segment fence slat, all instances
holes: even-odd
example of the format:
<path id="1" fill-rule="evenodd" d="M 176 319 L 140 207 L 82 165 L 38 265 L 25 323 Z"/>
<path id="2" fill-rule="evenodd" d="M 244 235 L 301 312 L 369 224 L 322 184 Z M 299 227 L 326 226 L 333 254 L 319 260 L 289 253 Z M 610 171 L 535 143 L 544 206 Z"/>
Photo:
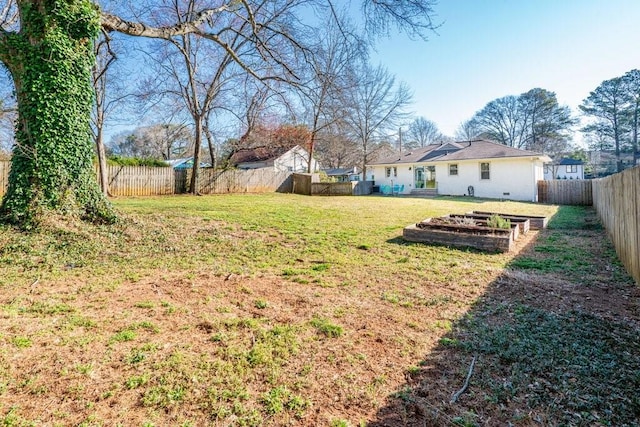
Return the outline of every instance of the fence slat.
<path id="1" fill-rule="evenodd" d="M 547 180 L 543 181 L 538 181 L 538 202 L 545 203 L 567 205 L 584 205 L 589 206 L 593 204 L 592 187 L 592 180 Z"/>
<path id="2" fill-rule="evenodd" d="M 175 170 L 169 167 L 122 166 L 116 165 L 109 165 L 107 169 L 107 180 L 110 194 L 114 196 L 145 196 L 179 194 L 187 192 L 191 176 L 191 170 Z M 202 168 L 199 172 L 199 192 L 203 194 L 232 193 L 292 192 L 292 183 L 291 172 L 278 172 L 266 169 L 216 171 Z M 0 161 L 0 198 L 6 191 L 10 166 L 9 161 Z M 98 174 L 96 166 L 96 179 Z"/>
<path id="3" fill-rule="evenodd" d="M 640 165 L 611 176 L 594 180 L 593 185 L 593 192 L 594 206 L 600 219 L 613 243 L 619 258 L 628 271 L 638 284 L 640 284 L 640 225 L 639 221 L 640 215 Z"/>

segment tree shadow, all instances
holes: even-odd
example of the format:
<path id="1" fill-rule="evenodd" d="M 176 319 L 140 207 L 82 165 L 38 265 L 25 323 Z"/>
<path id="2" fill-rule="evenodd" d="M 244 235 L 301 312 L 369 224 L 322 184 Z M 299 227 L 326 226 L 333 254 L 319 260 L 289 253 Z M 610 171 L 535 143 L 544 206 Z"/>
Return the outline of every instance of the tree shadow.
<path id="1" fill-rule="evenodd" d="M 406 373 L 407 382 L 390 397 L 368 426 L 515 425 L 637 425 L 640 414 L 640 299 L 640 291 L 621 266 L 592 209 L 580 207 L 561 207 L 545 229 L 519 253 L 463 317 L 454 322 L 451 331 L 441 337 L 435 349 L 425 356 L 419 365 Z M 461 390 L 459 397 L 453 402 L 452 395 Z M 462 387 L 469 374 L 468 387 Z"/>
<path id="2" fill-rule="evenodd" d="M 397 195 L 380 195 L 378 196 L 391 197 L 397 197 L 413 199 L 436 200 L 441 201 L 445 201 L 460 202 L 482 204 L 488 202 L 496 202 L 496 199 L 483 198 L 479 197 L 462 195 L 462 196 L 437 195 L 435 196 L 413 195 L 409 194 L 401 194 Z M 502 201 L 509 199 L 499 200 Z"/>

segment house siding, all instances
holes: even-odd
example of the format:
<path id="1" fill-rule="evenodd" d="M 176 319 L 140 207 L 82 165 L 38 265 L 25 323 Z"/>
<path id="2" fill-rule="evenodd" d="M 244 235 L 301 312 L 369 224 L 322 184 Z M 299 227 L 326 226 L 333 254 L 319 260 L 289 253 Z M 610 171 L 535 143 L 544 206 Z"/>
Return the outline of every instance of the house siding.
<path id="1" fill-rule="evenodd" d="M 526 201 L 537 201 L 537 181 L 542 179 L 543 167 L 542 162 L 525 158 L 523 159 L 493 159 L 456 162 L 458 166 L 458 176 L 448 176 L 448 164 L 437 165 L 436 171 L 438 194 L 447 195 L 467 195 L 469 186 L 473 186 L 474 197 L 501 198 Z M 480 163 L 490 163 L 490 179 L 480 179 Z"/>
<path id="2" fill-rule="evenodd" d="M 375 185 L 406 185 L 402 193 L 406 194 L 410 193 L 413 182 L 413 170 L 408 169 L 413 165 L 403 164 L 395 164 L 397 165 L 383 166 L 377 165 L 368 167 L 368 171 L 369 180 L 374 181 Z M 386 167 L 397 167 L 397 176 L 393 176 L 393 171 L 390 177 L 386 177 Z"/>
<path id="3" fill-rule="evenodd" d="M 369 178 L 374 177 L 375 185 L 405 185 L 402 194 L 410 194 L 414 184 L 414 171 L 416 166 L 436 166 L 436 184 L 438 195 L 467 195 L 469 186 L 473 186 L 474 196 L 478 197 L 508 199 L 526 201 L 537 201 L 537 181 L 543 179 L 543 161 L 527 158 L 508 158 L 506 159 L 480 159 L 445 162 L 410 164 L 378 165 L 369 166 Z M 480 179 L 480 163 L 490 163 L 490 179 L 486 180 Z M 392 176 L 387 178 L 385 172 L 386 167 L 393 167 L 397 167 L 397 177 Z M 449 164 L 458 164 L 458 175 L 449 175 Z"/>
<path id="4" fill-rule="evenodd" d="M 546 171 L 544 175 L 544 180 L 565 179 L 584 179 L 584 165 L 577 165 L 577 172 L 567 172 L 567 165 L 554 165 L 550 164 L 545 167 Z"/>
<path id="5" fill-rule="evenodd" d="M 277 158 L 260 161 L 246 162 L 240 162 L 235 166 L 239 169 L 253 169 L 272 168 L 276 172 L 283 172 L 288 173 L 292 172 L 297 173 L 307 173 L 308 157 L 308 152 L 297 145 Z M 312 171 L 317 172 L 319 168 L 318 162 L 314 159 L 312 159 Z"/>
<path id="6" fill-rule="evenodd" d="M 308 152 L 300 147 L 294 147 L 293 149 L 288 151 L 277 159 L 275 161 L 273 166 L 276 171 L 288 172 L 305 173 L 308 169 Z M 312 171 L 318 171 L 318 164 L 316 160 L 312 158 Z"/>

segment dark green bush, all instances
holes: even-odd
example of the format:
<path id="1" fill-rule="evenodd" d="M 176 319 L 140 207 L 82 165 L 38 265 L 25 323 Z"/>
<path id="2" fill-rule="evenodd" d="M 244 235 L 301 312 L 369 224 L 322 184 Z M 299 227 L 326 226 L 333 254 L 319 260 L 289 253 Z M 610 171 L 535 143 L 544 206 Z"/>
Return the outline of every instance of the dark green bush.
<path id="1" fill-rule="evenodd" d="M 170 167 L 165 161 L 156 159 L 127 157 L 119 156 L 110 156 L 107 161 L 109 165 L 132 166 L 139 166 L 162 167 Z"/>

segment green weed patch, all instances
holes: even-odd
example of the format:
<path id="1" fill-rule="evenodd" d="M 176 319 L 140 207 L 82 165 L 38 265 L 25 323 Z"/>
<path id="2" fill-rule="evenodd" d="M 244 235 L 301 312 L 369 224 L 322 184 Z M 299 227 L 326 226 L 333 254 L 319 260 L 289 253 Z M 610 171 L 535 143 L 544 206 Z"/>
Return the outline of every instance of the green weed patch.
<path id="1" fill-rule="evenodd" d="M 0 422 L 9 425 L 218 425 L 268 426 L 287 425 L 363 425 L 383 416 L 390 395 L 400 396 L 408 415 L 423 414 L 417 425 L 423 425 L 429 411 L 448 414 L 449 388 L 458 387 L 472 353 L 479 355 L 478 365 L 458 411 L 431 425 L 483 424 L 483 407 L 495 408 L 490 420 L 501 425 L 534 422 L 517 416 L 528 412 L 550 414 L 541 424 L 580 424 L 580 418 L 597 424 L 595 415 L 582 414 L 589 404 L 597 416 L 613 425 L 623 425 L 637 407 L 630 389 L 638 386 L 635 354 L 638 338 L 633 330 L 579 310 L 546 310 L 542 303 L 556 301 L 581 277 L 586 288 L 605 279 L 624 284 L 627 279 L 586 208 L 568 209 L 524 203 L 487 201 L 468 198 L 429 199 L 368 197 L 321 198 L 279 194 L 188 197 L 119 198 L 113 202 L 124 220 L 117 225 L 96 227 L 82 224 L 26 234 L 10 227 L 0 226 L 0 396 Z M 401 238 L 403 227 L 429 217 L 475 210 L 542 215 L 560 214 L 523 255 L 493 254 L 406 242 Z M 434 365 L 428 356 L 446 351 L 455 368 L 436 372 L 434 383 L 441 393 L 425 411 L 414 404 L 426 398 L 411 388 Z M 532 295 L 541 305 L 510 299 L 509 291 L 523 293 L 544 277 L 561 278 L 566 287 L 553 297 Z M 483 404 L 466 408 L 464 398 L 479 397 Z M 492 296 L 500 302 L 490 306 L 476 301 Z M 614 391 L 611 400 L 604 395 L 604 383 Z M 58 403 L 55 411 L 50 411 L 52 398 Z M 608 262 L 606 269 L 595 261 Z M 437 381 L 448 378 L 446 387 Z M 509 270 L 514 278 L 502 277 Z"/>
<path id="2" fill-rule="evenodd" d="M 640 333 L 637 329 L 618 324 L 578 311 L 556 314 L 524 305 L 516 305 L 502 311 L 479 310 L 482 314 L 463 321 L 457 326 L 457 330 L 463 333 L 457 345 L 471 354 L 479 354 L 484 366 L 500 366 L 497 371 L 484 369 L 474 378 L 488 402 L 498 405 L 516 400 L 533 411 L 544 406 L 544 411 L 559 423 L 570 425 L 601 423 L 612 425 L 628 425 L 640 411 L 640 400 L 636 392 L 640 384 Z"/>

